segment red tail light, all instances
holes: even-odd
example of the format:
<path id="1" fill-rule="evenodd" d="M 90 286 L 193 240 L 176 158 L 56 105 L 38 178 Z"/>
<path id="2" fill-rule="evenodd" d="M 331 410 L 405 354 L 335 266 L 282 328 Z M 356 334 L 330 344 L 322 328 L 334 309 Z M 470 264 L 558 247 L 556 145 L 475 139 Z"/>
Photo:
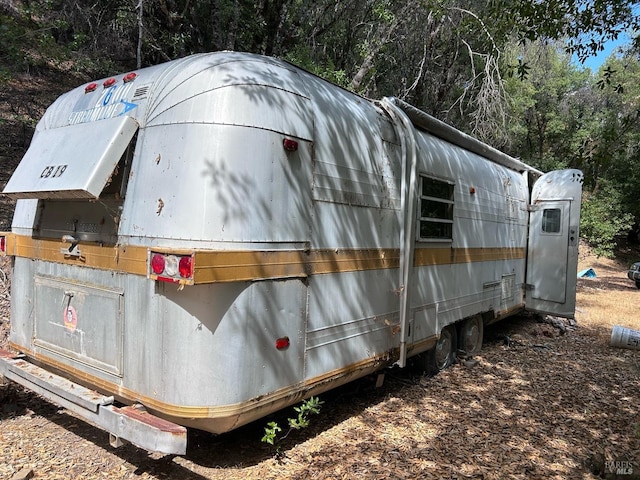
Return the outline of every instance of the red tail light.
<path id="1" fill-rule="evenodd" d="M 193 260 L 191 256 L 185 256 L 180 258 L 179 263 L 179 273 L 182 278 L 191 278 L 193 275 Z"/>
<path id="2" fill-rule="evenodd" d="M 149 262 L 149 275 L 153 278 L 157 280 L 175 283 L 190 283 L 193 278 L 193 255 L 170 254 L 157 252 L 151 252 Z"/>
<path id="3" fill-rule="evenodd" d="M 6 237 L 2 236 L 0 236 L 0 252 L 2 253 L 6 253 Z"/>
<path id="4" fill-rule="evenodd" d="M 156 253 L 152 255 L 151 264 L 151 269 L 153 273 L 158 275 L 163 273 L 165 269 L 165 260 L 163 255 L 161 254 Z"/>

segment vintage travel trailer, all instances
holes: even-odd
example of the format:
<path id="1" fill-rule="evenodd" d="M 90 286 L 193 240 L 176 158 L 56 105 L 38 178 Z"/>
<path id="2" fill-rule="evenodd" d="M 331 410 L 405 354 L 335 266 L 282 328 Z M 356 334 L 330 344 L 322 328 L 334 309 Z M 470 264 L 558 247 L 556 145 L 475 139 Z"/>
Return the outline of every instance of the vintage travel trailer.
<path id="1" fill-rule="evenodd" d="M 17 200 L 12 230 L 2 236 L 0 246 L 13 260 L 10 351 L 0 352 L 0 374 L 35 391 L 110 432 L 114 446 L 126 439 L 146 449 L 179 454 L 186 450 L 186 426 L 221 433 L 349 381 L 395 364 L 405 366 L 410 360 L 436 371 L 452 363 L 458 348 L 474 354 L 481 348 L 484 325 L 524 310 L 573 317 L 582 175 L 577 169 L 543 173 L 464 134 L 397 99 L 367 100 L 285 62 L 252 54 L 223 52 L 196 55 L 83 85 L 58 98 L 39 122 L 31 145 L 3 192 Z"/>

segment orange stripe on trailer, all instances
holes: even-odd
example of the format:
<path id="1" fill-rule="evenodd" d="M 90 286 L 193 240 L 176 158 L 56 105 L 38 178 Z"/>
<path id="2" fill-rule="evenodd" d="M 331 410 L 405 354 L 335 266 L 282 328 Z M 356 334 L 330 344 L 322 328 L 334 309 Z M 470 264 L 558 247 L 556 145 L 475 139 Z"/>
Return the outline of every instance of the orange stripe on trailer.
<path id="1" fill-rule="evenodd" d="M 21 257 L 72 265 L 76 265 L 141 275 L 147 275 L 147 247 L 119 245 L 113 246 L 104 246 L 80 243 L 78 247 L 81 252 L 80 256 L 71 255 L 67 253 L 69 244 L 57 240 L 43 239 L 35 239 L 29 236 L 8 234 L 6 254 Z"/>
<path id="2" fill-rule="evenodd" d="M 518 259 L 525 259 L 526 255 L 526 248 L 505 247 L 457 248 L 430 248 L 416 248 L 414 255 L 414 266 L 426 266 L 469 263 L 492 261 L 498 261 Z"/>
<path id="3" fill-rule="evenodd" d="M 173 253 L 178 255 L 193 253 L 194 258 L 193 284 L 289 278 L 302 278 L 315 275 L 399 268 L 399 249 L 330 249 L 308 250 L 195 250 L 154 248 L 153 252 Z M 66 264 L 83 266 L 145 276 L 155 280 L 157 276 L 148 273 L 148 253 L 150 249 L 146 247 L 121 245 L 107 246 L 79 243 L 80 257 L 66 254 L 67 244 L 56 240 L 40 239 L 14 234 L 6 234 L 6 254 L 21 257 Z M 418 267 L 519 259 L 525 259 L 526 248 L 499 247 L 484 248 L 445 248 L 417 247 L 414 256 L 414 266 Z"/>

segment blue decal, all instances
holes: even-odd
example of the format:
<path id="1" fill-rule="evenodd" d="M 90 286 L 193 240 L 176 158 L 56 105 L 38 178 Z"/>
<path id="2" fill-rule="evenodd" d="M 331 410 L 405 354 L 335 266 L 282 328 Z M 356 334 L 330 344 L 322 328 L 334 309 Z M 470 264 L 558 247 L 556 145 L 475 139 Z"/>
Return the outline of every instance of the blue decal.
<path id="1" fill-rule="evenodd" d="M 111 87 L 107 92 L 103 100 L 103 104 L 104 106 L 108 105 L 109 101 L 110 101 L 113 94 L 117 86 L 113 86 L 115 87 Z"/>
<path id="2" fill-rule="evenodd" d="M 118 115 L 123 115 L 128 112 L 136 108 L 137 108 L 138 104 L 126 102 L 125 100 L 121 100 L 120 102 L 122 105 L 123 103 L 125 107 L 124 110 Z"/>

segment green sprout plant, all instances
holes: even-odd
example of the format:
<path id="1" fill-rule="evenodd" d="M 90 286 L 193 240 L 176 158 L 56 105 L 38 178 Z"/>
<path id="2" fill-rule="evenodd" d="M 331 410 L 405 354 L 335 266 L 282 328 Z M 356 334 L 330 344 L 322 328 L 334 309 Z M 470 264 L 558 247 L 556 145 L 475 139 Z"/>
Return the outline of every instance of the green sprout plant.
<path id="1" fill-rule="evenodd" d="M 287 419 L 289 429 L 284 435 L 278 436 L 283 430 L 277 422 L 274 421 L 268 422 L 264 429 L 264 435 L 261 440 L 264 443 L 275 445 L 288 437 L 293 430 L 299 430 L 310 426 L 310 416 L 319 414 L 323 402 L 317 397 L 312 396 L 293 409 L 297 415 Z"/>

